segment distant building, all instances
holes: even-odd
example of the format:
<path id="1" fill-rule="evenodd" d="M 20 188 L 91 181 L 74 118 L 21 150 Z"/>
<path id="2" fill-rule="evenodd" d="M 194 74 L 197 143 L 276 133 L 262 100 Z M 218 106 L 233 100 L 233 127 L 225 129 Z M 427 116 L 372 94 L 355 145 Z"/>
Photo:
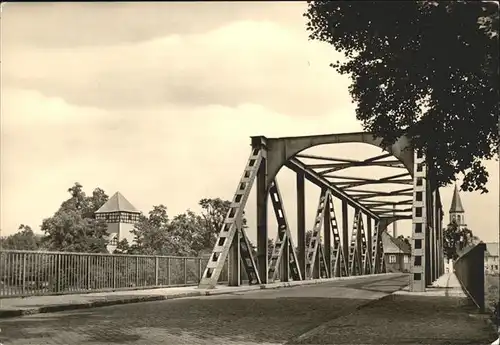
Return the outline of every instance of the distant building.
<path id="1" fill-rule="evenodd" d="M 382 234 L 382 240 L 384 251 L 384 256 L 387 272 L 410 272 L 410 265 L 411 249 L 410 245 L 400 238 L 396 238 L 392 236 L 385 230 Z"/>
<path id="2" fill-rule="evenodd" d="M 100 209 L 95 212 L 96 218 L 98 220 L 104 220 L 107 225 L 107 229 L 109 236 L 108 252 L 113 252 L 116 248 L 118 242 L 124 239 L 127 239 L 128 243 L 132 244 L 134 240 L 132 232 L 134 225 L 138 222 L 141 212 L 136 209 L 120 192 L 116 192 Z"/>
<path id="3" fill-rule="evenodd" d="M 465 213 L 459 193 L 459 191 L 457 185 L 455 185 L 455 187 L 450 208 L 449 213 L 449 223 L 456 222 L 459 227 L 459 228 L 466 227 L 465 218 Z"/>
<path id="4" fill-rule="evenodd" d="M 466 227 L 465 218 L 465 212 L 460 196 L 458 186 L 455 184 L 454 192 L 453 195 L 449 211 L 449 222 L 450 224 L 454 222 L 458 225 L 458 228 Z M 450 259 L 446 265 L 446 272 L 453 272 L 454 270 L 453 265 L 453 261 Z"/>
<path id="5" fill-rule="evenodd" d="M 498 274 L 499 272 L 499 243 L 497 242 L 492 242 L 488 243 L 485 243 L 486 245 L 485 262 L 485 272 L 488 274 Z"/>

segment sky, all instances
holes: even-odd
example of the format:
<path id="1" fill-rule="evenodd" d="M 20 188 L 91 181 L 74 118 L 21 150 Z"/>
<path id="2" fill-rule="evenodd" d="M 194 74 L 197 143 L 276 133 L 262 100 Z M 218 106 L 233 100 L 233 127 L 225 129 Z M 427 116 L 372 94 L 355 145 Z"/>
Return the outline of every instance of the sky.
<path id="1" fill-rule="evenodd" d="M 120 3 L 23 3 L 3 4 L 1 23 L 1 88 L 1 229 L 4 236 L 14 233 L 20 224 L 28 224 L 37 231 L 43 219 L 51 216 L 68 196 L 67 189 L 79 181 L 88 194 L 98 186 L 111 195 L 119 191 L 142 212 L 147 213 L 154 205 L 165 204 L 171 217 L 190 209 L 198 211 L 198 200 L 207 197 L 232 198 L 250 151 L 250 136 L 262 135 L 274 137 L 362 131 L 361 125 L 355 118 L 355 107 L 348 93 L 349 79 L 336 73 L 328 64 L 342 58 L 330 45 L 308 40 L 303 13 L 307 5 L 301 2 L 235 3 L 196 2 Z M 468 227 L 485 242 L 498 239 L 498 162 L 487 162 L 490 174 L 489 194 L 461 193 Z M 360 158 L 380 154 L 380 150 L 360 143 L 316 147 L 313 152 L 348 158 Z M 290 226 L 295 224 L 295 207 L 294 174 L 285 170 L 278 177 Z M 312 228 L 319 189 L 310 185 L 306 186 L 307 227 Z M 250 239 L 255 239 L 255 197 L 251 195 L 247 208 Z M 441 189 L 445 213 L 449 209 L 453 186 Z M 407 221 L 398 223 L 398 232 L 409 236 L 412 225 Z M 372 176 L 378 172 L 371 170 L 363 176 Z"/>

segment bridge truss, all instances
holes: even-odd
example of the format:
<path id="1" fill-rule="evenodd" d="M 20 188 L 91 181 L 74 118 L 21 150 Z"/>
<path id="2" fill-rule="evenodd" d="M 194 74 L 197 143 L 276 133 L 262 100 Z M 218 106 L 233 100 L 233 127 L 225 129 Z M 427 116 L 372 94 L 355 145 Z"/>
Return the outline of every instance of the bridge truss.
<path id="1" fill-rule="evenodd" d="M 445 271 L 442 244 L 442 207 L 438 189 L 429 178 L 429 168 L 424 157 L 416 154 L 405 136 L 389 147 L 381 147 L 381 138 L 375 138 L 371 133 L 344 133 L 298 137 L 268 138 L 262 136 L 252 137 L 252 150 L 223 225 L 199 285 L 203 288 L 212 288 L 216 286 L 227 258 L 229 263 L 229 285 L 236 286 L 242 283 L 241 267 L 245 270 L 249 284 L 264 284 L 276 281 L 301 280 L 384 273 L 386 269 L 382 241 L 382 234 L 392 222 L 403 219 L 412 219 L 412 243 L 410 290 L 422 291 Z M 386 153 L 364 160 L 356 160 L 300 154 L 305 150 L 315 146 L 336 143 L 363 143 L 379 147 Z M 276 176 L 281 167 L 287 167 L 296 173 L 297 203 L 297 245 L 293 241 Z M 255 256 L 242 223 L 245 206 L 255 181 L 257 192 L 257 250 Z M 305 179 L 321 188 L 310 240 L 306 243 L 305 203 Z M 380 166 L 400 169 L 399 173 L 379 179 L 348 177 L 336 173 L 347 168 L 360 166 Z M 268 249 L 268 204 L 269 198 L 278 224 L 277 237 L 270 255 Z M 403 186 L 394 190 L 380 191 L 369 190 L 366 185 L 387 184 Z M 334 207 L 333 198 L 341 200 L 341 229 L 337 221 L 339 216 Z M 348 207 L 354 208 L 354 218 L 349 222 Z M 404 199 L 396 201 L 389 201 L 394 196 Z"/>

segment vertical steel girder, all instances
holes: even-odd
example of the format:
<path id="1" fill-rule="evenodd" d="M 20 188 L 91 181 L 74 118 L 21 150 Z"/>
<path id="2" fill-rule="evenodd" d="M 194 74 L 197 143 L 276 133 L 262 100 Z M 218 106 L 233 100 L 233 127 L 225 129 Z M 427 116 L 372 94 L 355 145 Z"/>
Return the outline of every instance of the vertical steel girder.
<path id="1" fill-rule="evenodd" d="M 443 248 L 442 233 L 442 207 L 438 188 L 431 188 L 432 184 L 429 178 L 429 168 L 425 158 L 422 154 L 415 153 L 414 163 L 413 188 L 412 240 L 412 254 L 410 287 L 410 291 L 422 292 L 444 272 Z"/>
<path id="2" fill-rule="evenodd" d="M 289 267 L 291 270 L 291 275 L 294 280 L 302 280 L 302 274 L 300 270 L 298 260 L 284 208 L 280 191 L 276 180 L 271 183 L 270 194 L 276 218 L 278 222 L 278 232 L 272 253 L 271 260 L 269 264 L 269 278 L 273 281 L 277 279 L 278 269 L 281 263 L 281 281 L 288 281 L 289 275 Z"/>
<path id="3" fill-rule="evenodd" d="M 385 273 L 385 264 L 382 241 L 382 234 L 390 223 L 404 217 L 381 217 L 382 212 L 375 213 L 357 199 L 352 197 L 294 157 L 300 151 L 315 145 L 344 142 L 362 142 L 378 146 L 381 141 L 366 133 L 346 133 L 348 134 L 268 139 L 264 137 L 253 137 L 251 154 L 208 263 L 199 284 L 200 288 L 215 288 L 225 261 L 229 259 L 229 285 L 241 285 L 240 260 L 251 284 L 263 284 L 280 279 L 281 281 L 336 277 L 351 275 Z M 424 159 L 402 148 L 403 138 L 390 148 L 386 149 L 407 167 L 413 179 L 412 253 L 410 290 L 421 291 L 445 270 L 442 249 L 442 213 L 438 190 L 431 191 Z M 275 178 L 280 166 L 286 166 L 297 173 L 297 249 L 293 242 L 279 189 Z M 255 180 L 257 187 L 257 255 L 255 259 L 242 223 L 243 212 L 251 189 Z M 309 243 L 306 243 L 304 188 L 306 179 L 319 186 L 321 193 Z M 278 224 L 277 238 L 269 258 L 268 247 L 267 205 L 269 194 Z M 333 205 L 333 196 L 342 200 L 342 229 L 339 228 Z M 351 235 L 349 241 L 349 228 L 348 205 L 355 209 Z M 363 214 L 367 217 L 366 229 Z M 324 241 L 320 238 L 323 231 Z"/>

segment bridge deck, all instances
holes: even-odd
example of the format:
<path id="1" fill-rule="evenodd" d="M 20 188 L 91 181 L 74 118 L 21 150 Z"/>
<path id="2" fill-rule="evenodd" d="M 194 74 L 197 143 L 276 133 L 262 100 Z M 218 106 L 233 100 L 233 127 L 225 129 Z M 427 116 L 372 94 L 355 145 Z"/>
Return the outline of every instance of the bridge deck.
<path id="1" fill-rule="evenodd" d="M 408 284 L 408 275 L 371 276 L 289 288 L 237 292 L 230 294 L 111 306 L 100 308 L 33 315 L 0 320 L 0 343 L 15 345 L 31 343 L 36 344 L 81 344 L 100 345 L 114 343 L 135 345 L 180 344 L 248 345 L 253 344 L 414 344 L 422 343 L 443 344 L 487 344 L 495 340 L 495 334 L 483 320 L 469 315 L 472 311 L 469 306 L 461 304 L 456 297 L 433 297 L 391 294 Z M 13 308 L 14 300 L 7 307 L 4 299 L 2 308 Z"/>

